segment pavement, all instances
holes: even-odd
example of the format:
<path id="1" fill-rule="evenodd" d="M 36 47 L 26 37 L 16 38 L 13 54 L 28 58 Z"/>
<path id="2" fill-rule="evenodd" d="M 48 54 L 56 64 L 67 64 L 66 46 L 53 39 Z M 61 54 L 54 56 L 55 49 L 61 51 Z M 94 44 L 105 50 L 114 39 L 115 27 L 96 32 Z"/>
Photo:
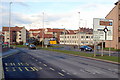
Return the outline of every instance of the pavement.
<path id="1" fill-rule="evenodd" d="M 61 53 L 57 52 L 48 51 L 42 50 L 31 50 L 24 48 L 19 48 L 20 52 L 17 54 L 16 54 L 9 56 L 3 58 L 3 63 L 5 78 L 10 78 L 11 80 L 14 78 L 18 79 L 19 78 L 23 79 L 24 78 L 28 79 L 33 78 L 31 79 L 37 78 L 38 80 L 42 78 L 48 78 L 48 80 L 53 80 L 53 77 L 55 80 L 59 79 L 61 80 L 64 78 L 65 80 L 69 79 L 74 80 L 75 77 L 75 80 L 82 80 L 79 78 L 82 78 L 84 80 L 98 80 L 96 79 L 103 80 L 110 80 L 108 79 L 114 80 L 118 80 L 118 75 L 120 74 L 118 70 L 118 65 L 116 64 L 108 63 L 85 58 L 79 56 L 75 56 Z"/>

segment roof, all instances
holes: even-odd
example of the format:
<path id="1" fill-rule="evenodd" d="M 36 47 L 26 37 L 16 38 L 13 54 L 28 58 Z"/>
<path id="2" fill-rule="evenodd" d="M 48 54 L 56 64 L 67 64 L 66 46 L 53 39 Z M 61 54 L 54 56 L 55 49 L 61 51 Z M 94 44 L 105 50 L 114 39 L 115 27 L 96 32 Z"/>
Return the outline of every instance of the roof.
<path id="1" fill-rule="evenodd" d="M 10 31 L 19 31 L 24 27 L 19 27 L 15 26 L 17 27 L 10 27 Z M 2 27 L 2 31 L 9 31 L 9 27 Z"/>
<path id="2" fill-rule="evenodd" d="M 65 30 L 63 29 L 55 29 L 47 28 L 48 32 L 61 32 Z"/>
<path id="3" fill-rule="evenodd" d="M 42 31 L 44 29 L 31 29 L 28 31 Z"/>

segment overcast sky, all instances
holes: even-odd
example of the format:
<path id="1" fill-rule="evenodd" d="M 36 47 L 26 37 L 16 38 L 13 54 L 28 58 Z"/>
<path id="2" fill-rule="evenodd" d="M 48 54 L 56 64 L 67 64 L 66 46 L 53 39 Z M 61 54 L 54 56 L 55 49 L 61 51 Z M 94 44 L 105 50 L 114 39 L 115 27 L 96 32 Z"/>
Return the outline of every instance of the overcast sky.
<path id="1" fill-rule="evenodd" d="M 43 11 L 44 13 L 44 27 L 47 28 L 59 28 L 74 29 L 78 29 L 79 25 L 79 17 L 80 19 L 80 27 L 94 28 L 93 27 L 93 18 L 105 18 L 105 17 L 115 5 L 113 4 L 119 0 L 31 0 L 33 1 L 27 0 L 2 0 L 2 3 L 0 3 L 0 18 L 1 16 L 0 23 L 0 30 L 2 26 L 9 26 L 9 2 L 12 1 L 11 8 L 11 26 L 24 26 L 28 29 L 44 28 L 43 27 Z M 78 12 L 80 12 L 80 18 L 78 13 Z"/>

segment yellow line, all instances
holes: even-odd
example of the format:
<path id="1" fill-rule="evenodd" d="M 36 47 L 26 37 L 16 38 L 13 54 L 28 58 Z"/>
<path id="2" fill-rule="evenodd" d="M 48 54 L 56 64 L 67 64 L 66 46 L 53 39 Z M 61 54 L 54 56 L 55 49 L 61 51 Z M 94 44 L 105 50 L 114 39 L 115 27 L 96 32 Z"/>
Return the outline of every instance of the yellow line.
<path id="1" fill-rule="evenodd" d="M 19 67 L 17 68 L 21 71 L 24 71 Z"/>
<path id="2" fill-rule="evenodd" d="M 25 64 L 29 66 L 29 64 L 27 63 Z"/>
<path id="3" fill-rule="evenodd" d="M 32 67 L 37 71 L 39 71 L 36 67 Z"/>
<path id="4" fill-rule="evenodd" d="M 28 71 L 30 70 L 26 67 L 25 66 L 26 71 Z"/>
<path id="5" fill-rule="evenodd" d="M 34 71 L 36 70 L 32 67 L 29 67 Z"/>

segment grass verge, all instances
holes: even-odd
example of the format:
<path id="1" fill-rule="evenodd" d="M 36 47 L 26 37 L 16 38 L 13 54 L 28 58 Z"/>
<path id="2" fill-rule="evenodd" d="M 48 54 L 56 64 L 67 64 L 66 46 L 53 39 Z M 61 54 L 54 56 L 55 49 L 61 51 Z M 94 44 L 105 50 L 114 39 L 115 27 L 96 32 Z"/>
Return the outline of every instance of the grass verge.
<path id="1" fill-rule="evenodd" d="M 67 54 L 79 55 L 80 56 L 88 57 L 100 59 L 107 60 L 111 61 L 118 62 L 120 63 L 119 57 L 115 56 L 106 56 L 108 55 L 103 56 L 97 55 L 98 56 L 94 57 L 94 54 L 81 52 L 75 51 L 62 50 L 52 49 L 47 48 L 43 48 L 41 49 L 50 51 L 59 52 Z"/>

